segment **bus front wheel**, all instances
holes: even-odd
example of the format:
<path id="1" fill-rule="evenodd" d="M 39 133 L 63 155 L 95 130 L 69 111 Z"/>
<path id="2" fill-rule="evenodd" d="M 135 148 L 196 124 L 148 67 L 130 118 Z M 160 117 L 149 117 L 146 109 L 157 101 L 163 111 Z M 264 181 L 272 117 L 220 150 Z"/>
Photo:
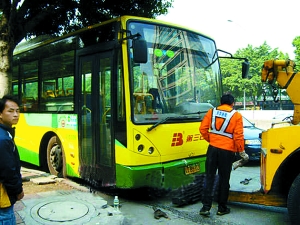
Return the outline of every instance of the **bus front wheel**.
<path id="1" fill-rule="evenodd" d="M 295 179 L 292 184 L 289 191 L 287 205 L 289 215 L 291 223 L 294 225 L 294 224 L 298 224 L 300 220 L 300 173 Z"/>
<path id="2" fill-rule="evenodd" d="M 66 176 L 65 161 L 63 147 L 58 137 L 56 136 L 52 136 L 49 141 L 47 147 L 47 163 L 49 171 L 52 175 L 55 175 L 59 177 L 64 177 Z"/>

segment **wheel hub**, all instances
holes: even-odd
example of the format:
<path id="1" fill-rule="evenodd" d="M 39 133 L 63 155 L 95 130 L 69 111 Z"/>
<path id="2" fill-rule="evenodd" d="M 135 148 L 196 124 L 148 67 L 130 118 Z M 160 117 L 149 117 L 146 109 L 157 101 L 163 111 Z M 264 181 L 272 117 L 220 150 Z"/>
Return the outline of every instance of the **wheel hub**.
<path id="1" fill-rule="evenodd" d="M 62 167 L 62 161 L 63 163 L 62 154 L 61 147 L 58 145 L 54 146 L 53 146 L 50 152 L 50 161 L 52 166 L 56 171 L 60 171 Z"/>

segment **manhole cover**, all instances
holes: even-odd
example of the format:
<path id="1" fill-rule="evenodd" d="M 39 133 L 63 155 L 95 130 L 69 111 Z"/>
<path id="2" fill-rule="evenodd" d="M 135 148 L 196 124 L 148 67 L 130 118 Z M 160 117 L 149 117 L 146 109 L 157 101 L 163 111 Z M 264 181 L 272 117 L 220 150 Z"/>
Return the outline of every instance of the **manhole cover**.
<path id="1" fill-rule="evenodd" d="M 83 217 L 88 214 L 89 210 L 89 207 L 84 204 L 84 203 L 72 201 L 58 201 L 54 202 L 50 202 L 40 206 L 38 209 L 37 213 L 39 217 L 45 220 L 51 221 L 53 222 L 57 222 L 77 220 Z"/>
<path id="2" fill-rule="evenodd" d="M 87 192 L 71 191 L 56 191 L 54 192 L 49 192 L 41 193 L 37 198 L 27 199 L 23 201 L 24 206 L 24 210 L 18 211 L 19 215 L 23 220 L 25 224 L 62 225 L 61 224 L 67 225 L 82 224 L 97 224 L 93 222 L 105 221 L 111 219 L 111 217 L 107 215 L 110 210 L 101 206 L 107 206 L 107 202 L 99 196 L 91 194 Z"/>

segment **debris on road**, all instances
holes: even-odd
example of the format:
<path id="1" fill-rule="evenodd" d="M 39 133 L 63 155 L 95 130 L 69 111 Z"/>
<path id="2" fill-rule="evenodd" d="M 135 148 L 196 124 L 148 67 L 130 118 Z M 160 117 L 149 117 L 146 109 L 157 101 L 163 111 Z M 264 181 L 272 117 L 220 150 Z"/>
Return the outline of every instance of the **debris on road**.
<path id="1" fill-rule="evenodd" d="M 156 219 L 160 219 L 162 217 L 169 219 L 168 215 L 164 212 L 162 210 L 158 209 L 155 207 L 153 207 L 154 213 L 154 218 Z"/>

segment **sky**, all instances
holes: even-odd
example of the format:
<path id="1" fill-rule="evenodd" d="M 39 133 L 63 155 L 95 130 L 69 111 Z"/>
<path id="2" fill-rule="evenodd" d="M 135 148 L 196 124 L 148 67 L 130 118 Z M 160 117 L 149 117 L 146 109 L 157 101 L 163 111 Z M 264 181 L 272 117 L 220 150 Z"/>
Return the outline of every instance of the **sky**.
<path id="1" fill-rule="evenodd" d="M 298 0 L 254 0 L 250 1 L 238 0 L 174 0 L 173 7 L 169 9 L 169 14 L 157 17 L 157 19 L 170 22 L 188 27 L 201 32 L 213 38 L 216 42 L 217 48 L 234 54 L 239 49 L 246 48 L 249 43 L 254 47 L 260 47 L 265 41 L 272 49 L 277 48 L 281 52 L 289 54 L 290 59 L 295 59 L 294 48 L 291 44 L 295 37 L 300 36 L 300 13 Z"/>

